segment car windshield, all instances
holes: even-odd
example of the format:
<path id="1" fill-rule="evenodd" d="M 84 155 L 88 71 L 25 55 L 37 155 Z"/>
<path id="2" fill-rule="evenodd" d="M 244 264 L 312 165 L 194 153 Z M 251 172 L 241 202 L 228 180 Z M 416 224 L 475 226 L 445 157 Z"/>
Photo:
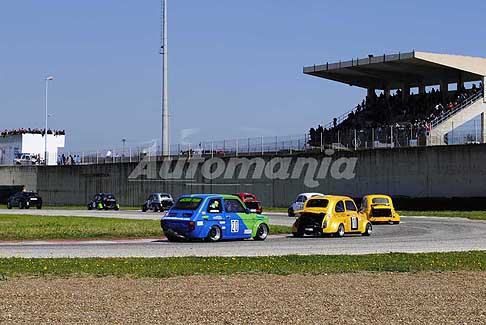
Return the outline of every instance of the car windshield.
<path id="1" fill-rule="evenodd" d="M 306 206 L 308 208 L 326 208 L 328 205 L 329 201 L 326 199 L 313 199 L 309 200 Z"/>
<path id="2" fill-rule="evenodd" d="M 372 200 L 372 204 L 382 204 L 389 205 L 389 200 L 386 198 L 373 198 Z"/>
<path id="3" fill-rule="evenodd" d="M 104 194 L 105 198 L 110 199 L 114 199 L 115 198 L 113 194 L 105 194 L 105 196 Z"/>
<path id="4" fill-rule="evenodd" d="M 253 202 L 246 202 L 245 204 L 247 208 L 252 209 L 259 209 L 260 205 L 259 202 L 255 201 L 251 201 Z"/>
<path id="5" fill-rule="evenodd" d="M 37 193 L 31 192 L 27 192 L 23 194 L 27 197 L 36 197 L 37 195 Z"/>
<path id="6" fill-rule="evenodd" d="M 179 199 L 173 208 L 175 210 L 196 210 L 200 205 L 202 201 L 202 198 L 194 197 L 184 197 Z"/>

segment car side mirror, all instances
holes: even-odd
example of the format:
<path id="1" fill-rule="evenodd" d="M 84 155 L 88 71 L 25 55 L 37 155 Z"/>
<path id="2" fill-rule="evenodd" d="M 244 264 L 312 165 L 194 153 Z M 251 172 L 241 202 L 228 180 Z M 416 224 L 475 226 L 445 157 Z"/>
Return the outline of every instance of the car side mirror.
<path id="1" fill-rule="evenodd" d="M 250 209 L 248 208 L 246 208 L 245 211 L 246 214 L 250 214 Z"/>

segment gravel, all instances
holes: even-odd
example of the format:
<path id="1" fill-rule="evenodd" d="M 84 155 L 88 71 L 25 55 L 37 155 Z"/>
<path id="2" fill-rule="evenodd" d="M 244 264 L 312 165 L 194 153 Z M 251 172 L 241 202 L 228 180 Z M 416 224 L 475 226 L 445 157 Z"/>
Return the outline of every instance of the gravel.
<path id="1" fill-rule="evenodd" d="M 0 323 L 84 323 L 94 324 L 165 323 L 220 323 L 229 324 L 252 323 L 307 323 L 350 324 L 370 323 L 379 324 L 486 324 L 486 272 L 391 274 L 372 274 L 366 273 L 307 276 L 298 275 L 284 276 L 267 275 L 229 276 L 199 276 L 158 279 L 102 278 L 18 278 L 0 282 Z"/>

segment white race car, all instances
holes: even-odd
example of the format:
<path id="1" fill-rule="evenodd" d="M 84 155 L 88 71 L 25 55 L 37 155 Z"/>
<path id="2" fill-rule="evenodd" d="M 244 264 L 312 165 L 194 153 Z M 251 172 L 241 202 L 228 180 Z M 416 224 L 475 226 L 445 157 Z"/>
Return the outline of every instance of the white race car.
<path id="1" fill-rule="evenodd" d="M 294 217 L 295 215 L 295 211 L 302 210 L 304 206 L 304 203 L 310 198 L 314 196 L 322 196 L 325 194 L 319 193 L 302 193 L 298 195 L 296 199 L 291 205 L 288 209 L 288 216 L 290 217 Z"/>

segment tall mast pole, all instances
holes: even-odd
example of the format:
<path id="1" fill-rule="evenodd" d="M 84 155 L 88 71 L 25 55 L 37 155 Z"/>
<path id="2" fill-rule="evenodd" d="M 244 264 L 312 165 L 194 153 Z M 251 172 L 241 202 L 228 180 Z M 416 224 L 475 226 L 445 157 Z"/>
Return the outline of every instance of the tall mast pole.
<path id="1" fill-rule="evenodd" d="M 161 53 L 163 57 L 162 68 L 163 77 L 162 94 L 162 152 L 163 156 L 170 156 L 169 135 L 169 118 L 168 95 L 168 45 L 167 38 L 168 34 L 167 11 L 167 0 L 162 0 L 162 13 L 163 23 L 162 40 L 162 44 Z"/>

